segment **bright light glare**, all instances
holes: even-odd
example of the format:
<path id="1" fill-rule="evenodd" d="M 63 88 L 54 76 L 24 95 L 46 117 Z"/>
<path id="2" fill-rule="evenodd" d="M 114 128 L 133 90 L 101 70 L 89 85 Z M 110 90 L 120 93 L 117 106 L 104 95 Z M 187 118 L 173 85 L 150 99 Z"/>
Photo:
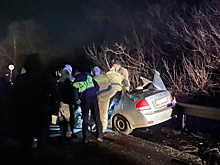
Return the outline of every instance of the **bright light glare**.
<path id="1" fill-rule="evenodd" d="M 8 66 L 9 70 L 12 70 L 10 71 L 14 70 L 14 65 L 10 65 Z"/>

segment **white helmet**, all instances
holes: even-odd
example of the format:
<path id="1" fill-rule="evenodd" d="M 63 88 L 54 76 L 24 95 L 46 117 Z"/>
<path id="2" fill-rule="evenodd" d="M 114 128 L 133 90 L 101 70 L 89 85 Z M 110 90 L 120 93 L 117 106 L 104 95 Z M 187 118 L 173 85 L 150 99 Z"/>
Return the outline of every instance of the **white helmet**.
<path id="1" fill-rule="evenodd" d="M 101 71 L 99 67 L 97 65 L 96 68 L 95 66 L 93 70 L 94 70 L 95 75 L 100 75 L 101 73 Z"/>
<path id="2" fill-rule="evenodd" d="M 68 78 L 72 81 L 76 80 L 74 79 L 76 78 L 72 77 L 72 67 L 68 64 L 64 65 L 66 66 L 61 70 L 61 75 L 59 76 L 61 76 L 59 80 L 60 81 L 62 82 L 63 81 L 67 78 Z M 67 73 L 69 74 L 65 74 L 65 71 L 69 72 Z"/>

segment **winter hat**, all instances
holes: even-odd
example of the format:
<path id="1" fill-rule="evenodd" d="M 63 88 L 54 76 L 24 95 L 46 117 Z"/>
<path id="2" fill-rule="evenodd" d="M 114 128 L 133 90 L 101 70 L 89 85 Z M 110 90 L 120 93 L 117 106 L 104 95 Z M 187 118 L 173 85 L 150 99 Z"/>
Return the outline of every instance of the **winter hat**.
<path id="1" fill-rule="evenodd" d="M 112 63 L 115 64 L 121 65 L 120 62 L 121 61 L 116 60 Z"/>
<path id="2" fill-rule="evenodd" d="M 101 73 L 101 71 L 99 67 L 97 65 L 96 68 L 95 66 L 93 70 L 94 70 L 95 75 L 100 75 Z"/>

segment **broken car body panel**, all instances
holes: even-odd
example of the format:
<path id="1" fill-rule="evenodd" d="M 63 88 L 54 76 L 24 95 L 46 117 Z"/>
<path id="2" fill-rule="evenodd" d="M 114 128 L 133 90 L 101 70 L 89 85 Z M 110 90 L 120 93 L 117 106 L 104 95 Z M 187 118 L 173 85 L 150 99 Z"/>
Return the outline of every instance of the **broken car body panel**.
<path id="1" fill-rule="evenodd" d="M 118 131 L 123 133 L 128 134 L 134 129 L 136 128 L 147 127 L 155 125 L 161 123 L 170 119 L 173 110 L 172 108 L 176 103 L 175 99 L 172 100 L 170 92 L 167 90 L 160 76 L 159 72 L 155 71 L 154 72 L 154 80 L 149 83 L 141 89 L 135 90 L 130 93 L 124 93 L 121 100 L 121 104 L 117 106 L 115 106 L 115 108 L 113 112 L 110 117 L 109 126 L 111 128 L 115 128 L 115 126 Z M 140 100 L 146 101 L 148 109 L 144 109 L 145 107 L 144 108 L 138 111 L 136 106 L 139 101 L 140 103 Z M 122 119 L 126 121 L 124 124 L 123 121 L 118 121 L 114 118 L 119 115 L 123 117 Z M 126 123 L 129 125 L 129 129 L 131 129 L 131 131 L 124 131 L 123 127 L 124 125 L 124 128 Z M 116 127 L 122 127 L 119 129 Z M 116 126 L 116 121 L 118 125 Z"/>

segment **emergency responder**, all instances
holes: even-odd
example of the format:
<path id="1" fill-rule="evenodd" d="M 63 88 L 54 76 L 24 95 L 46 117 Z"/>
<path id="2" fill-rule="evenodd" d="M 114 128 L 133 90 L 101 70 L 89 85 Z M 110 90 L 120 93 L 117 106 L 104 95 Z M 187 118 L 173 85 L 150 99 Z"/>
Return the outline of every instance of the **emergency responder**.
<path id="1" fill-rule="evenodd" d="M 97 94 L 99 90 L 99 87 L 96 81 L 87 73 L 80 73 L 80 72 L 76 70 L 74 73 L 75 80 L 73 84 L 75 91 L 76 104 L 79 106 L 81 106 L 82 112 L 82 121 L 83 119 L 82 128 L 83 139 L 84 143 L 87 143 L 92 140 L 89 136 L 88 125 L 89 127 L 89 120 L 88 122 L 89 116 L 89 108 L 91 111 L 91 113 L 97 128 L 97 140 L 101 142 L 103 141 L 102 123 L 100 119 L 100 114 L 98 105 Z"/>
<path id="2" fill-rule="evenodd" d="M 129 79 L 128 70 L 126 68 L 122 67 L 119 61 L 117 60 L 116 59 L 113 63 L 113 65 L 111 69 L 109 70 L 112 71 L 113 71 L 120 74 L 124 77 L 123 83 L 125 84 L 122 89 L 123 92 L 128 91 L 129 91 L 130 84 Z"/>
<path id="3" fill-rule="evenodd" d="M 113 102 L 117 103 L 120 100 L 122 95 L 126 90 L 124 91 L 122 90 L 127 88 L 125 87 L 128 87 L 128 84 L 126 80 L 121 74 L 114 71 L 110 71 L 106 73 L 106 74 L 108 78 L 112 88 L 109 91 L 110 103 L 111 103 L 114 98 L 115 101 Z"/>
<path id="4" fill-rule="evenodd" d="M 110 103 L 109 91 L 111 88 L 111 87 L 110 83 L 106 74 L 102 73 L 101 72 L 100 68 L 97 66 L 93 68 L 93 73 L 95 76 L 93 77 L 96 81 L 98 84 L 100 88 L 99 87 L 98 101 L 100 113 L 100 117 L 102 122 L 103 129 L 103 133 L 106 128 L 107 130 L 108 115 L 109 101 Z"/>
<path id="5" fill-rule="evenodd" d="M 76 134 L 75 136 L 72 132 L 74 128 L 74 110 L 73 105 L 75 104 L 76 107 L 74 95 L 74 89 L 72 85 L 72 83 L 74 80 L 75 79 L 71 76 L 72 72 L 72 67 L 69 65 L 65 65 L 65 66 L 61 71 L 60 78 L 57 80 L 60 91 L 59 104 L 60 104 L 58 118 L 61 131 L 62 135 L 68 137 L 72 137 L 76 138 Z"/>

